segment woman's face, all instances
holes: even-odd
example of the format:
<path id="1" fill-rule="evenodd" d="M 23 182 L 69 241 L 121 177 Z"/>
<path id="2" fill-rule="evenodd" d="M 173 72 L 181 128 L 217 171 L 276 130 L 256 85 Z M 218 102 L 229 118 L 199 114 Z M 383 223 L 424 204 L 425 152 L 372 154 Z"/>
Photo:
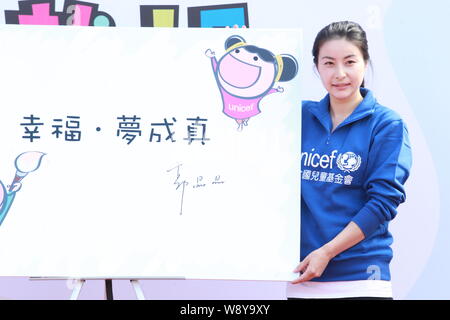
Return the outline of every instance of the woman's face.
<path id="1" fill-rule="evenodd" d="M 330 95 L 330 98 L 340 102 L 348 102 L 360 96 L 359 89 L 363 81 L 367 65 L 359 48 L 349 41 L 344 39 L 328 40 L 320 48 L 317 64 L 317 68 L 323 84 Z"/>

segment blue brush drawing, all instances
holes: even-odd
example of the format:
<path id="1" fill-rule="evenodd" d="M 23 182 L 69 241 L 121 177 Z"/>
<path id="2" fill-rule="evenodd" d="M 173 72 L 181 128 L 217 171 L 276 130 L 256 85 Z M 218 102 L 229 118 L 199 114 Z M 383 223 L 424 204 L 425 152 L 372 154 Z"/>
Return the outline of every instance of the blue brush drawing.
<path id="1" fill-rule="evenodd" d="M 23 153 L 16 157 L 15 161 L 15 165 L 16 171 L 13 181 L 7 190 L 2 182 L 0 180 L 0 225 L 2 224 L 15 198 L 17 192 L 21 189 L 22 185 L 22 181 L 29 173 L 37 170 L 40 166 L 42 159 L 45 154 L 41 152 L 35 151 L 29 151 Z"/>

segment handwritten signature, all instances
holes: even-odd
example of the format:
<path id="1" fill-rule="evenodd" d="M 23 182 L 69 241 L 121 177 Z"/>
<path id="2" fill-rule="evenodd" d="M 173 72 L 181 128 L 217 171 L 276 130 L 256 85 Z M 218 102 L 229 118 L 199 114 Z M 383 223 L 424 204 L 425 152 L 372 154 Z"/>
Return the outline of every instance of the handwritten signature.
<path id="1" fill-rule="evenodd" d="M 183 213 L 183 206 L 186 189 L 188 185 L 192 185 L 192 190 L 197 190 L 208 187 L 208 185 L 220 185 L 226 183 L 222 179 L 220 175 L 214 176 L 213 180 L 209 182 L 204 176 L 200 175 L 195 178 L 195 182 L 191 183 L 181 176 L 181 168 L 183 164 L 178 164 L 178 165 L 166 171 L 167 173 L 176 172 L 176 178 L 173 183 L 176 186 L 175 190 L 180 190 L 181 196 L 180 211 L 180 215 L 184 214 Z"/>

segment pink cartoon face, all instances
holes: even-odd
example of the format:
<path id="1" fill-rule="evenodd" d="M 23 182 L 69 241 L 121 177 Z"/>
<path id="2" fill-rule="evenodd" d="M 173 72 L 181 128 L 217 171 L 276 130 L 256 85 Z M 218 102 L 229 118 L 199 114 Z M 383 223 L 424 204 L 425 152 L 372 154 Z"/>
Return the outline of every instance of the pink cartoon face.
<path id="1" fill-rule="evenodd" d="M 272 88 L 277 72 L 277 67 L 273 56 L 266 50 L 251 46 L 243 46 L 232 50 L 223 56 L 218 63 L 217 78 L 221 86 L 229 93 L 236 96 L 246 98 L 258 97 L 264 94 Z"/>
<path id="2" fill-rule="evenodd" d="M 286 54 L 276 55 L 266 49 L 252 45 L 248 45 L 242 37 L 238 35 L 233 35 L 226 39 L 225 44 L 226 53 L 217 61 L 214 50 L 208 49 L 204 53 L 210 59 L 212 68 L 221 94 L 223 105 L 223 113 L 237 122 L 239 132 L 244 126 L 248 126 L 249 119 L 261 113 L 260 107 L 259 103 L 266 95 L 285 92 L 281 86 L 274 87 L 274 83 L 290 81 L 295 77 L 298 71 L 298 64 L 296 59 L 291 55 Z"/>

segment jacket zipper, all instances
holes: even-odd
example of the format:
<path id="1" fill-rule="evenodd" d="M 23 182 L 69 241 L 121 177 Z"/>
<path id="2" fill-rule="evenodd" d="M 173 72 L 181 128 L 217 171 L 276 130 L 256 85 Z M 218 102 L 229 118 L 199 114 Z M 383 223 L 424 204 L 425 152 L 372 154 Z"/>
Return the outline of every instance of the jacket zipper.
<path id="1" fill-rule="evenodd" d="M 327 145 L 329 145 L 331 137 L 331 135 L 339 129 L 343 127 L 363 119 L 372 114 L 371 112 L 370 114 L 366 114 L 351 120 L 347 122 L 345 121 L 340 124 L 331 132 L 329 128 L 328 130 L 328 134 L 326 142 Z"/>

